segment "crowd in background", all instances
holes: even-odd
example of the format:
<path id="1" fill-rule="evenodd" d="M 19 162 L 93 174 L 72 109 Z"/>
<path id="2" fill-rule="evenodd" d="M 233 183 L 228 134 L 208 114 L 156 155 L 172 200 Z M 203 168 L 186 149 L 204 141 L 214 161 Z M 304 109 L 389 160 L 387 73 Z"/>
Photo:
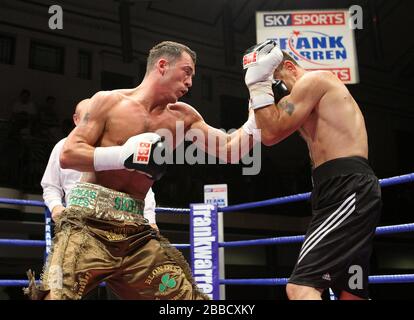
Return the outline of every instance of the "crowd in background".
<path id="1" fill-rule="evenodd" d="M 11 105 L 7 106 L 9 117 L 1 120 L 0 133 L 0 152 L 2 156 L 0 158 L 0 185 L 4 187 L 16 188 L 35 193 L 37 192 L 41 193 L 40 180 L 47 163 L 50 153 L 55 143 L 68 134 L 73 128 L 72 119 L 61 119 L 59 116 L 59 106 L 55 96 L 49 95 L 39 100 L 36 104 L 29 89 L 22 89 L 19 95 L 12 101 Z"/>

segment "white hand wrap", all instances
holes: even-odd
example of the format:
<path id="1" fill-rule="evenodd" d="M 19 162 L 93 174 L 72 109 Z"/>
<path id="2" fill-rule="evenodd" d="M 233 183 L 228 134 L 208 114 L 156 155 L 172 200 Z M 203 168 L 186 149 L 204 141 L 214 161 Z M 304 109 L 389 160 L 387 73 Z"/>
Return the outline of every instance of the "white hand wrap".
<path id="1" fill-rule="evenodd" d="M 129 168 L 130 169 L 146 172 L 146 170 L 139 170 L 145 168 L 151 160 L 147 153 L 141 156 L 140 152 L 150 152 L 153 144 L 157 143 L 161 138 L 158 134 L 151 132 L 147 132 L 130 137 L 123 146 L 99 147 L 95 148 L 94 157 L 94 167 L 96 171 L 113 170 L 117 170 Z M 124 162 L 131 157 L 131 161 L 127 164 Z M 143 143 L 145 146 L 145 150 L 141 150 Z M 141 157 L 146 159 L 142 161 Z"/>
<path id="2" fill-rule="evenodd" d="M 249 112 L 249 116 L 247 121 L 246 121 L 242 127 L 243 130 L 249 135 L 253 135 L 254 133 L 253 129 L 254 130 L 258 128 L 257 127 L 254 112 Z"/>
<path id="3" fill-rule="evenodd" d="M 116 170 L 124 169 L 123 159 L 121 158 L 121 154 L 122 146 L 113 146 L 111 147 L 99 147 L 95 148 L 94 157 L 94 167 L 95 171 Z"/>
<path id="4" fill-rule="evenodd" d="M 274 103 L 274 96 L 272 88 L 272 81 L 270 78 L 269 80 L 261 82 L 260 82 L 250 85 L 249 90 L 250 94 L 249 107 L 253 109 L 256 109 L 264 107 L 270 105 Z"/>

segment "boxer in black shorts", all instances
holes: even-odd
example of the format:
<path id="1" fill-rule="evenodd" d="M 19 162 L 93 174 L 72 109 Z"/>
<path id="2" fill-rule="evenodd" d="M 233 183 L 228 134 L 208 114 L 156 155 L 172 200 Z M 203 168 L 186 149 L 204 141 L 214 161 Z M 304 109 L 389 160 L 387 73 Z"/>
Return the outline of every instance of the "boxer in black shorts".
<path id="1" fill-rule="evenodd" d="M 247 70 L 245 79 L 250 95 L 250 106 L 254 111 L 257 126 L 261 131 L 262 142 L 266 145 L 274 145 L 298 130 L 307 144 L 313 168 L 314 189 L 312 193 L 312 210 L 313 216 L 295 268 L 286 288 L 289 299 L 321 299 L 324 289 L 331 287 L 337 291 L 340 299 L 368 299 L 368 287 L 369 261 L 372 248 L 372 239 L 379 219 L 381 206 L 381 195 L 378 181 L 368 163 L 368 140 L 363 116 L 358 105 L 342 82 L 330 71 L 306 71 L 288 54 L 280 50 L 274 41 L 268 40 L 248 50 L 243 58 L 244 66 Z"/>
<path id="2" fill-rule="evenodd" d="M 369 259 L 371 254 L 372 240 L 381 210 L 381 191 L 378 181 L 366 159 L 359 157 L 347 157 L 328 161 L 317 168 L 313 171 L 313 179 L 314 187 L 311 198 L 313 215 L 295 268 L 289 280 L 290 283 L 323 289 L 331 287 L 337 292 L 344 290 L 356 296 L 363 298 L 368 298 Z M 353 280 L 354 273 L 362 271 L 361 278 Z"/>

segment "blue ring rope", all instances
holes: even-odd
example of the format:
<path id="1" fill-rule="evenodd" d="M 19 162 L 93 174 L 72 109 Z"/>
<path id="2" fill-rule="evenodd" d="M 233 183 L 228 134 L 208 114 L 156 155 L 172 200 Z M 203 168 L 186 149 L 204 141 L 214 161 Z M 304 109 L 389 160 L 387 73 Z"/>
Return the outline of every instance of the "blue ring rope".
<path id="1" fill-rule="evenodd" d="M 219 242 L 219 247 L 238 247 L 242 246 L 263 245 L 279 244 L 288 243 L 295 243 L 300 242 L 304 240 L 304 235 L 299 235 L 297 236 L 290 236 L 270 238 L 249 240 L 236 241 L 224 242 Z M 394 234 L 395 233 L 410 232 L 414 231 L 414 222 L 409 224 L 404 224 L 388 226 L 378 227 L 376 229 L 376 235 Z M 23 246 L 45 246 L 45 241 L 41 240 L 32 240 L 10 239 L 0 239 L 0 245 Z M 189 248 L 191 244 L 171 244 L 177 248 Z"/>
<path id="2" fill-rule="evenodd" d="M 276 198 L 260 201 L 252 202 L 224 207 L 220 207 L 218 211 L 224 212 L 228 212 L 247 209 L 282 204 L 295 202 L 304 201 L 309 199 L 311 194 L 309 191 L 308 193 L 304 193 Z M 412 182 L 414 181 L 414 172 L 409 174 L 403 175 L 383 179 L 379 180 L 381 186 L 384 187 L 400 184 Z"/>
<path id="3" fill-rule="evenodd" d="M 45 240 L 32 240 L 12 239 L 0 239 L 0 245 L 17 246 L 39 247 L 43 247 L 47 244 Z M 172 244 L 170 245 L 179 249 L 185 249 L 190 248 L 190 244 Z"/>
<path id="4" fill-rule="evenodd" d="M 13 239 L 0 239 L 0 245 L 19 246 L 25 246 L 40 247 L 44 247 L 46 242 L 44 241 L 46 240 L 31 240 Z"/>
<path id="5" fill-rule="evenodd" d="M 4 204 L 23 205 L 30 206 L 34 206 L 45 207 L 45 206 L 44 202 L 36 200 L 28 200 L 14 199 L 4 198 L 0 198 L 0 203 Z"/>
<path id="6" fill-rule="evenodd" d="M 266 200 L 224 207 L 219 208 L 221 212 L 227 212 L 239 210 L 301 201 L 308 200 L 311 192 L 299 194 Z M 304 236 L 295 236 L 291 237 L 284 237 L 265 239 L 249 240 L 245 241 L 223 242 L 219 243 L 219 246 L 226 247 L 234 246 L 263 244 L 296 242 L 303 241 Z M 287 283 L 288 278 L 275 278 L 273 279 L 220 279 L 220 284 L 251 285 L 282 285 Z M 407 283 L 414 282 L 414 274 L 408 274 L 404 275 L 389 275 L 369 276 L 369 283 Z M 414 173 L 397 176 L 380 180 L 380 186 L 385 187 L 414 181 Z M 0 245 L 29 246 L 45 246 L 46 241 L 36 240 L 4 239 L 0 239 Z M 377 234 L 386 234 L 412 231 L 414 224 L 407 224 L 405 225 L 387 226 L 377 228 Z M 33 200 L 22 200 L 16 199 L 0 198 L 0 203 L 7 204 L 36 206 L 45 207 L 44 202 Z M 0 280 L 0 286 L 28 286 L 28 280 Z M 156 208 L 156 213 L 188 213 L 190 210 L 186 208 Z M 172 244 L 178 248 L 189 248 L 190 244 Z"/>
<path id="7" fill-rule="evenodd" d="M 219 207 L 219 212 L 226 212 L 259 207 L 282 204 L 287 203 L 295 202 L 304 201 L 309 199 L 311 192 L 287 196 L 260 201 L 241 204 L 224 207 Z M 407 174 L 379 180 L 381 186 L 386 187 L 394 185 L 412 182 L 414 181 L 414 173 L 409 173 L 411 174 Z M 4 198 L 0 198 L 0 203 L 7 204 L 24 205 L 39 206 L 43 207 L 45 206 L 44 202 L 40 201 L 32 200 L 23 200 Z M 177 208 L 159 207 L 154 210 L 158 213 L 187 213 L 191 210 L 187 208 Z"/>
<path id="8" fill-rule="evenodd" d="M 225 285 L 265 285 L 269 286 L 282 285 L 286 285 L 288 281 L 288 278 L 271 278 L 267 279 L 220 279 L 220 284 Z M 381 275 L 369 276 L 369 283 L 374 284 L 406 283 L 414 283 L 414 274 L 398 274 L 394 275 Z M 28 280 L 0 280 L 0 286 L 28 286 L 29 282 Z M 41 282 L 37 281 L 35 282 L 39 284 Z M 102 283 L 101 286 L 105 286 Z"/>
<path id="9" fill-rule="evenodd" d="M 288 281 L 288 278 L 271 278 L 267 279 L 220 279 L 220 284 L 225 285 L 265 285 L 269 286 L 280 285 L 286 285 Z M 369 276 L 369 283 L 374 284 L 404 283 L 414 283 L 414 274 L 399 274 L 395 275 L 383 275 Z"/>
<path id="10" fill-rule="evenodd" d="M 219 242 L 219 247 L 238 247 L 242 246 L 265 245 L 277 244 L 290 243 L 294 243 L 303 242 L 305 235 L 299 235 L 297 236 L 288 236 L 271 238 L 248 240 L 235 241 L 223 242 Z M 377 227 L 376 230 L 376 235 L 394 234 L 395 233 L 410 232 L 414 231 L 414 222 L 409 224 L 405 224 L 389 226 Z"/>

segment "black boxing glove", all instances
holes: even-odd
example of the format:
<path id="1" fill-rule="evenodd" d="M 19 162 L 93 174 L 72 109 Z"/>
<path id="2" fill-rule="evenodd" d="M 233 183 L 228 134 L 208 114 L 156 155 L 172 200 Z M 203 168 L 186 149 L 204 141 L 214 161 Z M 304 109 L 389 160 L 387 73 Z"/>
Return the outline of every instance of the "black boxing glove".
<path id="1" fill-rule="evenodd" d="M 274 80 L 276 81 L 272 84 L 272 88 L 274 96 L 274 103 L 276 104 L 284 97 L 290 94 L 290 92 L 283 81 L 281 80 Z"/>
<path id="2" fill-rule="evenodd" d="M 155 133 L 144 133 L 132 137 L 127 140 L 124 145 L 120 146 L 102 147 L 95 148 L 94 157 L 94 168 L 96 171 L 113 170 L 118 170 L 123 169 L 139 171 L 146 175 L 152 179 L 156 180 L 160 179 L 166 170 L 166 164 L 160 162 L 165 159 L 154 159 L 154 151 L 159 148 L 164 149 L 165 147 L 162 137 Z"/>

